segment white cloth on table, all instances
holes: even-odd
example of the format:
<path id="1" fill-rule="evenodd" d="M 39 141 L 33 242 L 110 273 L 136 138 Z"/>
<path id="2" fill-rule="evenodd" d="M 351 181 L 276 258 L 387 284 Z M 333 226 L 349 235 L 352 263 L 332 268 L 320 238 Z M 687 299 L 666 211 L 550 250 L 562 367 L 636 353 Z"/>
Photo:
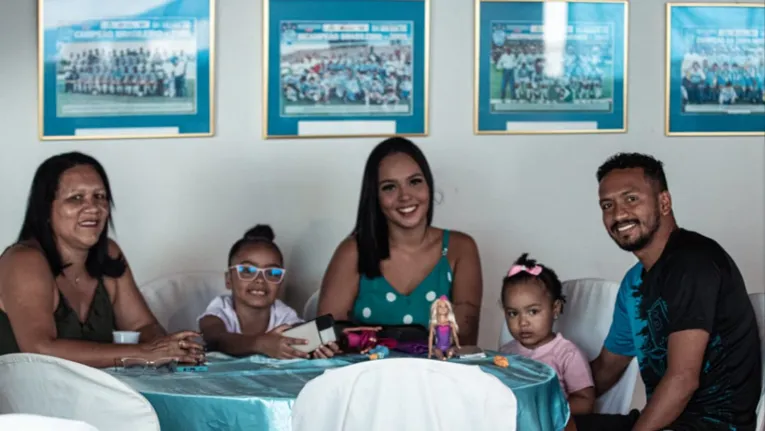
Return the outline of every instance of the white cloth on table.
<path id="1" fill-rule="evenodd" d="M 516 431 L 517 403 L 514 393 L 497 378 L 484 372 L 477 366 L 423 359 L 403 358 L 391 358 L 365 362 L 328 371 L 307 383 L 296 399 L 292 413 L 293 431 L 381 431 L 386 430 L 413 431 Z"/>

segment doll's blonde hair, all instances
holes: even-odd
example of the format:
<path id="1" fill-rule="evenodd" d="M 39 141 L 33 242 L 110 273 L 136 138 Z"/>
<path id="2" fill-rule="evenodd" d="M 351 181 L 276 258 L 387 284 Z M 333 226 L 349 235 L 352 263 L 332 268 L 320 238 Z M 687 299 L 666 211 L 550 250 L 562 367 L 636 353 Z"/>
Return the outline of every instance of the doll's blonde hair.
<path id="1" fill-rule="evenodd" d="M 441 296 L 434 301 L 431 305 L 430 314 L 430 326 L 438 325 L 438 305 L 443 302 L 447 308 L 447 316 L 448 320 L 454 327 L 455 331 L 459 332 L 459 328 L 454 314 L 452 305 L 446 296 Z"/>

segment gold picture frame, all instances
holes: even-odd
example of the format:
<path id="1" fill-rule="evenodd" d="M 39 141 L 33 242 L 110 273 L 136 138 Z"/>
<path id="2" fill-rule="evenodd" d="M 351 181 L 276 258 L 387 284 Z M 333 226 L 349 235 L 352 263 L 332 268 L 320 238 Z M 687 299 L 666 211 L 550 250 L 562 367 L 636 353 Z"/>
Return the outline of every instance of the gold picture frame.
<path id="1" fill-rule="evenodd" d="M 422 79 L 421 101 L 422 105 L 420 115 L 422 119 L 421 131 L 385 133 L 321 133 L 301 134 L 297 132 L 298 126 L 294 127 L 297 131 L 285 133 L 269 132 L 271 121 L 274 116 L 269 115 L 273 95 L 270 89 L 271 83 L 270 69 L 271 65 L 271 33 L 272 25 L 271 20 L 272 4 L 276 0 L 263 0 L 263 27 L 262 64 L 262 138 L 266 140 L 305 139 L 372 138 L 384 138 L 394 136 L 421 137 L 429 136 L 430 118 L 430 50 L 431 28 L 431 0 L 421 0 L 424 6 L 423 29 L 424 27 Z M 375 121 L 375 118 L 364 119 L 350 115 L 348 120 L 335 120 L 339 122 L 358 122 Z M 362 19 L 350 19 L 347 21 L 372 21 L 368 18 Z M 416 102 L 413 102 L 412 117 L 416 109 Z M 417 35 L 415 31 L 413 45 L 417 43 Z M 416 95 L 416 84 L 411 94 Z M 392 1 L 396 3 L 406 3 L 398 1 Z M 416 54 L 412 53 L 413 61 Z M 295 120 L 297 124 L 302 120 Z M 420 3 L 415 0 L 411 3 Z"/>
<path id="2" fill-rule="evenodd" d="M 193 112 L 188 113 L 180 112 L 166 112 L 153 117 L 196 117 L 200 119 L 174 123 L 160 118 L 156 123 L 149 126 L 143 125 L 146 121 L 134 120 L 132 125 L 129 121 L 122 125 L 115 125 L 120 117 L 135 118 L 140 117 L 144 119 L 152 115 L 146 114 L 141 117 L 136 111 L 120 114 L 111 112 L 107 115 L 87 117 L 86 123 L 96 124 L 99 118 L 106 118 L 105 122 L 111 124 L 107 127 L 78 127 L 76 116 L 69 119 L 58 115 L 60 107 L 56 105 L 59 101 L 59 74 L 62 72 L 54 68 L 52 77 L 49 70 L 46 76 L 46 48 L 51 51 L 50 41 L 46 40 L 45 4 L 48 0 L 37 0 L 38 13 L 37 21 L 38 42 L 37 47 L 38 113 L 38 139 L 42 141 L 53 141 L 151 139 L 178 138 L 210 137 L 215 135 L 216 92 L 216 0 L 182 0 L 187 1 L 203 2 L 207 4 L 207 15 L 199 17 L 195 16 L 180 17 L 176 16 L 160 17 L 137 17 L 133 16 L 115 17 L 110 17 L 106 20 L 102 20 L 90 12 L 90 17 L 67 17 L 71 21 L 69 32 L 76 39 L 74 27 L 78 26 L 84 31 L 98 31 L 104 34 L 107 30 L 99 28 L 100 24 L 87 24 L 99 21 L 116 22 L 120 21 L 145 22 L 156 22 L 163 19 L 169 22 L 173 21 L 177 24 L 183 21 L 193 22 L 193 31 L 197 30 L 197 23 L 205 18 L 208 25 L 204 33 L 195 34 L 196 39 L 194 47 L 199 40 L 207 44 L 206 54 L 202 58 L 206 60 L 207 67 L 200 67 L 194 70 L 193 105 Z M 155 32 L 164 31 L 190 31 L 190 27 L 172 28 L 171 24 L 156 24 L 160 27 L 113 27 L 114 34 L 121 31 L 144 31 L 144 37 L 149 41 L 149 31 Z M 187 55 L 188 62 L 180 55 L 173 54 L 176 67 L 181 61 L 185 70 L 180 84 L 161 84 L 181 88 L 181 93 L 188 91 L 186 85 L 186 74 L 190 61 L 196 66 L 199 58 L 199 53 L 204 51 L 197 50 L 192 56 Z M 111 97 L 112 101 L 120 97 L 131 97 L 124 93 L 117 94 L 115 89 L 100 91 L 95 90 L 90 93 L 82 92 L 76 95 L 82 100 L 80 107 L 91 104 L 85 99 L 89 97 L 103 97 L 101 101 L 109 101 L 104 97 Z M 145 84 L 136 84 L 127 85 L 95 84 L 101 87 L 137 87 Z M 197 81 L 201 72 L 207 72 L 207 82 L 200 85 Z M 46 79 L 47 85 L 56 88 L 56 95 L 50 95 L 46 94 Z M 48 127 L 64 131 L 71 130 L 70 134 L 64 133 L 47 133 Z M 178 133 L 152 132 L 148 130 L 166 130 L 168 129 L 178 129 Z M 188 126 L 192 129 L 207 129 L 202 131 L 182 132 L 183 126 Z M 151 95 L 157 97 L 176 97 L 175 90 L 173 96 L 160 95 L 161 90 L 156 90 L 158 95 Z M 200 99 L 206 103 L 205 109 L 199 109 Z M 98 38 L 94 36 L 90 43 L 99 43 Z M 165 83 L 175 78 L 166 75 Z M 154 77 L 155 83 L 164 80 L 159 77 Z M 51 108 L 54 115 L 46 119 Z M 140 90 L 134 96 L 145 96 Z M 56 50 L 58 51 L 59 40 L 55 40 Z M 52 102 L 55 106 L 46 106 L 46 102 Z M 75 7 L 66 9 L 83 11 Z M 127 41 L 136 39 L 131 39 L 124 33 Z M 119 79 L 111 75 L 115 83 Z M 199 34 L 207 36 L 201 39 Z M 120 66 L 111 66 L 114 70 Z M 99 133 L 107 130 L 111 133 Z M 51 61 L 47 58 L 49 68 Z M 57 65 L 60 60 L 54 60 Z M 102 47 L 103 53 L 107 49 Z M 143 129 L 145 133 L 138 133 Z M 146 53 L 150 55 L 149 48 Z M 182 47 L 179 52 L 183 54 Z M 159 84 L 155 86 L 161 88 Z"/>
<path id="3" fill-rule="evenodd" d="M 629 2 L 625 0 L 474 0 L 474 56 L 473 103 L 473 134 L 478 135 L 536 135 L 626 133 L 628 128 L 628 88 L 629 54 Z M 498 128 L 492 129 L 481 128 L 482 91 L 481 82 L 483 74 L 481 65 L 482 57 L 482 47 L 481 43 L 482 29 L 481 5 L 491 3 L 523 4 L 536 3 L 541 5 L 558 4 L 566 4 L 570 5 L 581 4 L 610 5 L 623 5 L 623 11 L 621 15 L 622 39 L 620 44 L 623 53 L 622 66 L 621 105 L 622 111 L 621 115 L 614 115 L 612 119 L 619 123 L 618 127 L 609 128 L 543 129 L 510 130 Z M 540 124 L 550 123 L 550 121 L 531 120 L 523 122 L 530 125 L 536 122 Z M 564 125 L 567 121 L 552 121 Z M 498 118 L 492 122 L 499 123 L 502 119 Z M 489 98 L 487 105 L 491 105 L 491 94 Z M 613 90 L 618 88 L 614 85 Z"/>
<path id="4" fill-rule="evenodd" d="M 751 3 L 729 3 L 715 2 L 705 3 L 671 2 L 665 5 L 665 70 L 664 109 L 664 134 L 669 137 L 719 137 L 723 136 L 738 137 L 765 136 L 765 127 L 760 131 L 672 131 L 672 116 L 676 102 L 672 97 L 673 91 L 672 66 L 673 58 L 672 54 L 673 12 L 676 8 L 710 9 L 719 8 L 754 9 L 765 9 L 763 4 Z M 708 126 L 713 118 L 705 118 L 704 124 Z M 759 122 L 765 126 L 765 114 Z M 682 116 L 682 111 L 676 113 Z M 761 12 L 765 17 L 765 10 Z M 684 104 L 681 97 L 681 106 Z M 765 111 L 765 102 L 762 107 Z M 765 32 L 765 26 L 762 31 Z"/>

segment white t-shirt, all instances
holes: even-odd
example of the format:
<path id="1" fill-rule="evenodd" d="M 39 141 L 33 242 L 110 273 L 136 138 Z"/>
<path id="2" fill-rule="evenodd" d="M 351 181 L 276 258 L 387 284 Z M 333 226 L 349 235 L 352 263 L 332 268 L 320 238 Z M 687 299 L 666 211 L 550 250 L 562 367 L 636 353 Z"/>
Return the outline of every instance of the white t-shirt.
<path id="1" fill-rule="evenodd" d="M 516 58 L 514 54 L 503 53 L 499 59 L 497 63 L 497 69 L 502 70 L 507 70 L 512 69 L 516 67 Z"/>
<path id="2" fill-rule="evenodd" d="M 204 313 L 198 319 L 198 321 L 207 316 L 214 316 L 219 318 L 223 321 L 228 332 L 233 333 L 241 334 L 241 328 L 239 320 L 234 308 L 233 299 L 230 293 L 216 297 L 208 306 Z M 266 332 L 284 324 L 291 325 L 298 323 L 302 323 L 303 321 L 292 308 L 277 299 L 271 306 L 269 322 Z"/>

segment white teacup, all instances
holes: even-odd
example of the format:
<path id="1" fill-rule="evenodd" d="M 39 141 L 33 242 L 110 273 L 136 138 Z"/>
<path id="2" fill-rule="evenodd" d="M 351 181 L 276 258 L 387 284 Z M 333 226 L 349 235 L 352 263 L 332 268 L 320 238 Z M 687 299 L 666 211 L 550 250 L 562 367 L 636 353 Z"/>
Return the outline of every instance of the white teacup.
<path id="1" fill-rule="evenodd" d="M 138 344 L 140 337 L 140 332 L 132 331 L 113 331 L 113 342 L 116 344 Z"/>

